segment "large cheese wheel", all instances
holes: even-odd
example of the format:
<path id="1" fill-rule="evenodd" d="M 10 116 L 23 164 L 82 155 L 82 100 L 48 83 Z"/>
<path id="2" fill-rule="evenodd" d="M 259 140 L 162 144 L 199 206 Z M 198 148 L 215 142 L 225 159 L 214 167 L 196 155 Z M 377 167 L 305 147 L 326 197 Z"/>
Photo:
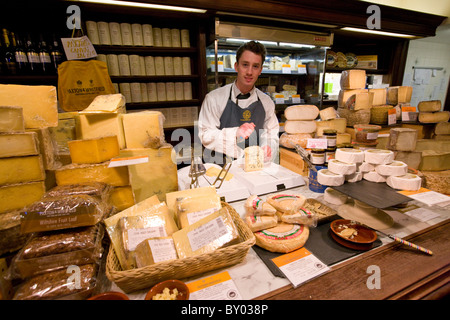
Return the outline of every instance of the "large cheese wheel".
<path id="1" fill-rule="evenodd" d="M 332 172 L 337 174 L 348 175 L 352 174 L 356 172 L 356 164 L 354 163 L 348 163 L 340 161 L 336 159 L 330 159 L 328 162 L 328 170 Z"/>
<path id="2" fill-rule="evenodd" d="M 309 236 L 309 229 L 307 226 L 296 224 L 290 224 L 281 222 L 275 227 L 260 231 L 255 233 L 256 243 L 259 246 L 269 251 L 274 252 L 287 253 L 298 249 L 304 246 Z"/>
<path id="3" fill-rule="evenodd" d="M 381 175 L 388 176 L 401 176 L 407 174 L 408 170 L 408 166 L 403 162 L 399 161 L 393 161 L 393 162 L 389 164 L 385 164 L 377 165 L 375 169 L 376 172 Z"/>
<path id="4" fill-rule="evenodd" d="M 418 176 L 414 174 L 409 174 L 408 172 L 408 174 L 401 176 L 391 176 L 386 179 L 386 184 L 395 189 L 414 191 L 419 190 L 421 187 L 422 179 Z"/>
<path id="5" fill-rule="evenodd" d="M 322 169 L 317 172 L 317 180 L 321 185 L 330 186 L 339 186 L 345 183 L 345 179 L 344 175 L 340 174 L 336 174 L 332 172 L 327 169 Z"/>
<path id="6" fill-rule="evenodd" d="M 285 123 L 285 127 L 284 125 L 285 132 L 292 134 L 305 133 L 312 133 L 316 131 L 317 125 L 316 127 L 316 122 L 313 120 L 286 120 Z"/>
<path id="7" fill-rule="evenodd" d="M 313 120 L 317 118 L 319 114 L 319 110 L 317 106 L 313 105 L 293 105 L 288 107 L 284 109 L 284 114 L 287 120 Z"/>
<path id="8" fill-rule="evenodd" d="M 441 107 L 441 101 L 439 100 L 431 100 L 427 101 L 423 101 L 419 102 L 417 107 L 419 112 L 435 112 L 440 111 Z"/>
<path id="9" fill-rule="evenodd" d="M 285 132 L 280 136 L 279 141 L 280 145 L 287 148 L 294 149 L 296 145 L 298 145 L 303 148 L 306 148 L 308 139 L 310 139 L 314 138 L 314 134 L 312 133 L 306 133 L 290 134 Z"/>
<path id="10" fill-rule="evenodd" d="M 347 148 L 337 148 L 335 154 L 335 159 L 346 163 L 354 163 L 356 164 L 364 162 L 365 156 L 364 152 L 363 151 L 359 149 Z"/>
<path id="11" fill-rule="evenodd" d="M 441 111 L 437 112 L 419 112 L 418 121 L 422 123 L 433 123 L 444 122 L 448 122 L 450 118 L 450 112 L 448 111 Z"/>
<path id="12" fill-rule="evenodd" d="M 306 197 L 302 195 L 297 193 L 293 194 L 285 193 L 276 194 L 268 197 L 266 202 L 271 205 L 277 210 L 283 213 L 292 212 L 299 208 L 303 207 L 306 201 Z"/>
<path id="13" fill-rule="evenodd" d="M 364 161 L 369 163 L 376 164 L 386 164 L 391 163 L 394 159 L 394 154 L 393 152 L 389 150 L 379 149 L 369 149 L 364 151 L 365 155 L 365 159 Z"/>

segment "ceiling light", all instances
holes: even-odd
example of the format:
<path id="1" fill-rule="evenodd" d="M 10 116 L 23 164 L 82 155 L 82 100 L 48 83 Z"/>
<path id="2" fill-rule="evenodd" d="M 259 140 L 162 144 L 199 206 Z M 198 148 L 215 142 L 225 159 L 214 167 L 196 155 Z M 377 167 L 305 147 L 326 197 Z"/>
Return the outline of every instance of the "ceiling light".
<path id="1" fill-rule="evenodd" d="M 76 0 L 79 2 L 85 2 L 102 4 L 113 5 L 117 5 L 135 7 L 143 8 L 156 9 L 166 10 L 179 11 L 197 13 L 204 13 L 208 10 L 191 8 L 165 5 L 152 4 L 135 2 L 122 1 L 110 0 Z"/>
<path id="2" fill-rule="evenodd" d="M 414 38 L 417 36 L 404 34 L 387 32 L 377 30 L 369 29 L 363 29 L 348 27 L 343 27 L 345 28 L 341 28 L 341 30 L 348 31 L 359 32 L 364 33 L 368 33 L 380 35 L 390 36 L 397 37 L 410 38 Z"/>
<path id="3" fill-rule="evenodd" d="M 303 44 L 293 43 L 280 42 L 279 44 L 280 46 L 284 46 L 300 48 L 313 48 L 316 46 L 312 45 L 307 45 Z"/>

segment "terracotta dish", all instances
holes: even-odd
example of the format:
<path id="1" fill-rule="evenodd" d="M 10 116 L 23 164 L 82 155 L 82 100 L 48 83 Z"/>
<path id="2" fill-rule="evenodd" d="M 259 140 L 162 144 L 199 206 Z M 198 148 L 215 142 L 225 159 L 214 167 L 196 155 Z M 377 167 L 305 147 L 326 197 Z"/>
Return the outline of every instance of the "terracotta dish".
<path id="1" fill-rule="evenodd" d="M 128 296 L 124 294 L 125 293 L 110 291 L 112 292 L 107 292 L 101 293 L 91 297 L 87 299 L 89 300 L 129 300 Z"/>
<path id="2" fill-rule="evenodd" d="M 167 280 L 157 284 L 150 289 L 146 295 L 145 300 L 153 300 L 153 297 L 158 294 L 162 294 L 164 289 L 167 288 L 172 292 L 174 289 L 178 289 L 178 294 L 176 300 L 188 300 L 189 298 L 189 290 L 186 284 L 185 283 L 178 280 Z"/>
<path id="3" fill-rule="evenodd" d="M 376 240 L 377 236 L 376 232 L 354 221 L 345 219 L 339 219 L 333 221 L 330 226 L 332 238 L 337 242 L 347 247 L 358 250 L 368 250 L 372 248 L 373 244 Z"/>

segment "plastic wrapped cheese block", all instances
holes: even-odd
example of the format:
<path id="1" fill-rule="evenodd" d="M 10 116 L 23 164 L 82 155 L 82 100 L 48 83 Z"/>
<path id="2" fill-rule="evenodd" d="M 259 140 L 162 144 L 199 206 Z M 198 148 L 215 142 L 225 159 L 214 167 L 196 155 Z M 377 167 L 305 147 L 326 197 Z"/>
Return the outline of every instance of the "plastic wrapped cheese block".
<path id="1" fill-rule="evenodd" d="M 312 120 L 316 119 L 319 114 L 319 109 L 317 106 L 313 105 L 294 105 L 287 107 L 284 112 L 284 114 L 287 120 Z"/>
<path id="2" fill-rule="evenodd" d="M 329 203 L 337 205 L 341 205 L 346 203 L 348 199 L 348 196 L 334 189 L 329 187 L 330 188 L 326 188 L 324 192 L 324 200 Z"/>
<path id="3" fill-rule="evenodd" d="M 428 101 L 420 101 L 417 106 L 418 111 L 421 112 L 436 112 L 441 110 L 441 101 L 439 100 L 430 100 Z"/>
<path id="4" fill-rule="evenodd" d="M 227 208 L 223 208 L 218 211 L 206 217 L 191 225 L 176 232 L 172 235 L 178 255 L 180 259 L 211 252 L 217 249 L 238 243 L 239 239 L 239 233 Z"/>
<path id="5" fill-rule="evenodd" d="M 281 193 L 279 194 L 272 195 L 267 198 L 267 202 L 271 205 L 278 211 L 284 213 L 295 212 L 299 208 L 303 207 L 306 201 L 306 197 L 298 193 Z"/>
<path id="6" fill-rule="evenodd" d="M 16 132 L 23 132 L 25 129 L 25 123 L 23 113 L 23 108 L 19 106 L 0 106 L 0 132 L 5 132 L 9 133 Z"/>
<path id="7" fill-rule="evenodd" d="M 276 226 L 278 222 L 278 219 L 276 215 L 270 216 L 246 215 L 248 216 L 245 217 L 245 221 L 249 227 L 252 232 L 255 232 Z"/>
<path id="8" fill-rule="evenodd" d="M 317 224 L 318 216 L 314 213 L 310 211 L 305 208 L 299 208 L 293 212 L 287 213 L 281 213 L 279 216 L 281 221 L 287 223 L 299 224 L 309 226 L 313 226 L 313 227 L 317 226 Z"/>
<path id="9" fill-rule="evenodd" d="M 271 205 L 256 195 L 250 195 L 246 200 L 244 204 L 244 208 L 245 208 L 247 214 L 252 215 L 267 215 L 272 216 L 276 214 L 276 209 Z"/>
<path id="10" fill-rule="evenodd" d="M 255 233 L 256 245 L 269 251 L 274 252 L 287 253 L 298 249 L 304 246 L 309 236 L 309 228 L 303 225 L 295 224 L 283 223 L 283 222 L 272 228 L 266 229 Z"/>
<path id="11" fill-rule="evenodd" d="M 258 171 L 263 169 L 264 165 L 264 152 L 262 148 L 258 146 L 251 146 L 246 148 L 245 147 L 244 154 L 245 152 L 244 161 L 244 172 Z"/>
<path id="12" fill-rule="evenodd" d="M 386 176 L 381 175 L 379 174 L 375 171 L 371 171 L 363 173 L 363 179 L 373 182 L 381 183 L 382 182 L 386 182 Z"/>
<path id="13" fill-rule="evenodd" d="M 395 189 L 414 191 L 419 190 L 421 187 L 422 179 L 418 176 L 414 174 L 404 174 L 406 175 L 398 176 L 391 176 L 386 179 L 386 184 Z"/>
<path id="14" fill-rule="evenodd" d="M 279 141 L 280 145 L 287 148 L 294 149 L 296 145 L 298 145 L 303 148 L 306 148 L 308 139 L 310 139 L 314 138 L 314 134 L 312 133 L 307 133 L 289 134 L 285 132 L 280 136 Z"/>
<path id="15" fill-rule="evenodd" d="M 394 154 L 393 152 L 389 150 L 379 149 L 370 149 L 364 151 L 365 157 L 364 161 L 373 164 L 386 164 L 391 163 L 394 159 Z"/>
<path id="16" fill-rule="evenodd" d="M 327 169 L 322 169 L 317 172 L 317 179 L 319 183 L 319 184 L 327 186 L 339 186 L 344 184 L 345 180 L 345 179 L 344 175 L 340 174 L 336 174 L 332 172 Z"/>
<path id="17" fill-rule="evenodd" d="M 347 148 L 337 148 L 335 154 L 335 159 L 346 163 L 353 163 L 357 164 L 363 162 L 365 158 L 365 155 L 363 151 L 359 149 Z"/>
<path id="18" fill-rule="evenodd" d="M 312 133 L 316 131 L 316 122 L 313 120 L 286 120 L 285 122 L 285 126 L 284 128 L 286 133 L 292 134 L 305 133 Z"/>
<path id="19" fill-rule="evenodd" d="M 405 175 L 408 171 L 408 166 L 404 163 L 400 161 L 393 161 L 392 163 L 386 164 L 377 165 L 375 169 L 376 172 L 381 175 L 388 176 L 400 176 Z"/>
<path id="20" fill-rule="evenodd" d="M 177 214 L 178 219 L 180 228 L 184 228 L 221 209 L 221 202 L 219 194 L 212 194 L 210 195 L 197 196 L 185 197 L 179 197 L 176 202 Z"/>
<path id="21" fill-rule="evenodd" d="M 328 170 L 332 172 L 337 174 L 348 175 L 352 174 L 356 172 L 356 164 L 354 163 L 349 163 L 340 161 L 336 159 L 330 159 L 328 162 Z"/>
<path id="22" fill-rule="evenodd" d="M 390 150 L 403 151 L 415 151 L 418 135 L 418 131 L 414 129 L 410 128 L 392 128 L 390 130 L 388 142 L 386 148 Z"/>
<path id="23" fill-rule="evenodd" d="M 161 262 L 166 261 L 174 260 L 178 258 L 173 239 L 172 237 L 157 237 L 153 238 L 147 239 L 138 244 L 135 250 L 135 258 L 138 269 L 139 268 Z"/>

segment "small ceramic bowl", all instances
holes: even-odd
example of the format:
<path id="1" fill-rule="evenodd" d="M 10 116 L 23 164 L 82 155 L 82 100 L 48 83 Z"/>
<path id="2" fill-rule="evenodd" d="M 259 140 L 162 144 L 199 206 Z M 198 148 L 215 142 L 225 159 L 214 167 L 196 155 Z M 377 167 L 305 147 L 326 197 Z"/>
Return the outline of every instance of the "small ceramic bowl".
<path id="1" fill-rule="evenodd" d="M 89 300 L 129 300 L 128 296 L 124 294 L 125 293 L 110 291 L 112 292 L 107 292 L 101 293 L 91 297 L 87 299 Z"/>
<path id="2" fill-rule="evenodd" d="M 153 298 L 156 294 L 163 293 L 164 288 L 167 288 L 172 291 L 173 289 L 177 289 L 178 291 L 178 295 L 176 299 L 177 300 L 188 300 L 189 298 L 189 290 L 186 284 L 185 283 L 178 280 L 167 280 L 162 282 L 161 282 L 152 287 L 148 292 L 145 297 L 145 300 L 153 300 Z"/>
<path id="3" fill-rule="evenodd" d="M 374 242 L 377 240 L 377 236 L 376 232 L 357 223 L 353 221 L 345 219 L 339 219 L 333 221 L 330 226 L 332 238 L 340 244 L 349 248 L 357 250 L 370 250 L 373 246 Z M 352 228 L 356 230 L 357 234 L 351 238 L 342 236 L 341 233 L 345 228 Z"/>

